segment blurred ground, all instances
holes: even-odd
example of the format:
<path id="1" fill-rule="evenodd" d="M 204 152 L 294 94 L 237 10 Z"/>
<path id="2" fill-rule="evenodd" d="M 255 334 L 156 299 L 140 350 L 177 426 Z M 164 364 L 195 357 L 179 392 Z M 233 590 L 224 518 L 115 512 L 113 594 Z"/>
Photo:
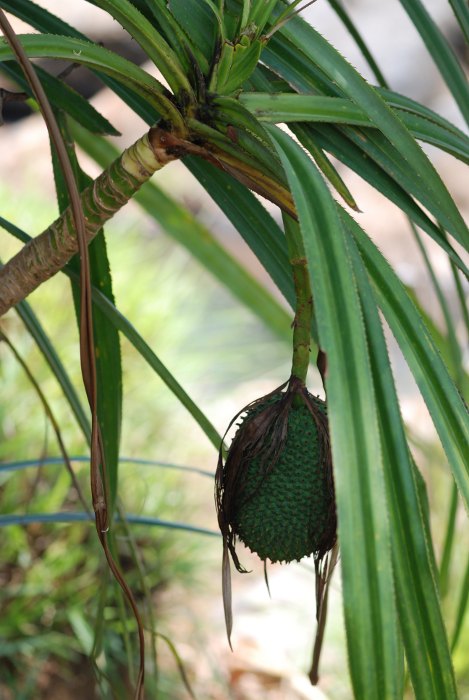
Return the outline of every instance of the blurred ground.
<path id="1" fill-rule="evenodd" d="M 255 572 L 249 576 L 234 575 L 234 653 L 229 652 L 224 634 L 216 546 L 209 545 L 209 582 L 181 598 L 177 586 L 164 594 L 163 600 L 171 610 L 171 623 L 167 631 L 180 641 L 178 647 L 198 690 L 201 700 L 261 700 L 346 700 L 352 696 L 347 678 L 345 648 L 341 611 L 340 578 L 337 574 L 332 585 L 329 619 L 324 649 L 323 672 L 319 689 L 312 689 L 305 677 L 314 633 L 314 576 L 307 564 L 270 568 L 271 601 L 266 593 L 261 567 L 246 554 Z M 351 0 L 347 4 L 393 88 L 426 103 L 461 126 L 461 121 L 431 60 L 397 0 L 382 0 L 377 11 L 375 0 Z M 357 176 L 340 169 L 361 210 L 359 220 L 407 284 L 413 287 L 437 322 L 441 322 L 422 262 L 403 215 Z M 1 128 L 0 179 L 7 183 L 17 202 L 19 226 L 30 188 L 40 197 L 52 197 L 53 187 L 47 137 L 43 123 L 37 115 Z M 270 281 L 230 225 L 179 162 L 164 171 L 158 182 L 192 209 L 226 245 L 268 285 Z M 81 0 L 65 3 L 61 0 L 41 2 L 97 41 L 128 44 L 119 26 L 98 9 Z M 417 395 L 407 367 L 389 337 L 405 418 L 417 433 L 427 437 L 433 435 L 426 411 Z M 206 410 L 221 431 L 240 407 L 272 387 L 273 376 L 242 383 L 227 396 L 218 396 Z M 319 1 L 306 11 L 311 22 L 360 69 L 370 77 L 357 50 L 324 0 Z M 103 89 L 91 101 L 123 134 L 115 142 L 124 147 L 144 132 L 145 126 L 114 95 Z M 433 160 L 464 214 L 469 217 L 469 194 L 466 171 L 461 163 L 432 149 Z M 458 48 L 459 38 L 446 1 L 428 0 L 424 3 Z M 430 240 L 427 247 L 444 289 L 452 295 L 451 274 L 445 258 Z M 210 499 L 200 511 L 204 526 L 216 527 Z M 84 158 L 86 169 L 93 175 L 98 169 Z M 132 216 L 141 216 L 134 204 L 127 207 Z M 320 391 L 317 376 L 312 376 L 313 391 Z M 215 459 L 210 455 L 196 457 L 205 468 L 204 459 Z M 284 367 L 278 367 L 280 384 Z M 39 233 L 32 229 L 29 221 L 28 233 Z"/>

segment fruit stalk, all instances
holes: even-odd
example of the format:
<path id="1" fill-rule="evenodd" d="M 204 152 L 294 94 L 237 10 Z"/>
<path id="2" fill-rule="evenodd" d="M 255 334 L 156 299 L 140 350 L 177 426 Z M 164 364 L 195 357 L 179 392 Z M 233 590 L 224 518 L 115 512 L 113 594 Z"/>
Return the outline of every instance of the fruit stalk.
<path id="1" fill-rule="evenodd" d="M 305 384 L 310 360 L 311 336 L 311 328 L 313 309 L 312 296 L 307 261 L 300 229 L 298 224 L 288 214 L 283 217 L 290 262 L 295 286 L 296 302 L 295 317 L 293 323 L 293 351 L 291 375 Z M 295 397 L 294 405 L 301 405 L 301 397 Z"/>

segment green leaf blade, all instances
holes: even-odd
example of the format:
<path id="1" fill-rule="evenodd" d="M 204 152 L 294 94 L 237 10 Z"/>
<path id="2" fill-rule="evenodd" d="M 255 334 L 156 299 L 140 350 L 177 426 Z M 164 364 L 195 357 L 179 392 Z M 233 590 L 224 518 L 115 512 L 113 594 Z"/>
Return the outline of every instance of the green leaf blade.
<path id="1" fill-rule="evenodd" d="M 355 237 L 378 296 L 378 301 L 386 319 L 399 344 L 428 408 L 446 454 L 456 482 L 467 509 L 469 510 L 469 420 L 467 408 L 439 354 L 431 336 L 397 276 L 378 250 L 354 220 L 343 211 L 343 220 Z"/>
<path id="2" fill-rule="evenodd" d="M 354 133 L 349 130 L 345 133 L 327 125 L 317 125 L 295 124 L 291 128 L 302 144 L 307 148 L 309 139 L 313 139 L 323 148 L 347 165 L 391 201 L 395 203 L 417 225 L 434 240 L 465 274 L 469 276 L 469 271 L 464 262 L 439 229 L 409 193 L 408 182 L 409 176 L 401 169 L 396 172 L 396 168 L 389 155 L 381 150 L 381 144 L 372 142 L 363 135 Z"/>
<path id="3" fill-rule="evenodd" d="M 62 389 L 62 391 L 87 441 L 90 442 L 91 432 L 91 426 L 87 415 L 75 389 L 64 366 L 59 357 L 53 345 L 32 308 L 26 301 L 22 301 L 15 308 L 15 309 L 32 338 L 33 338 Z"/>
<path id="4" fill-rule="evenodd" d="M 245 92 L 238 97 L 240 101 L 258 120 L 272 123 L 313 121 L 352 124 L 363 126 L 370 126 L 370 121 L 364 111 L 350 100 L 338 97 L 334 97 L 311 95 L 305 95 L 294 93 L 255 93 Z"/>
<path id="5" fill-rule="evenodd" d="M 136 65 L 115 53 L 100 46 L 84 40 L 71 37 L 43 34 L 39 35 L 18 35 L 20 40 L 29 58 L 38 58 L 43 57 L 64 59 L 74 63 L 79 63 L 93 69 L 107 74 L 143 97 L 160 112 L 170 118 L 178 118 L 179 113 L 171 103 L 164 95 L 164 88 L 158 81 Z M 0 43 L 0 61 L 8 61 L 14 59 L 14 55 L 9 45 L 1 38 Z"/>
<path id="6" fill-rule="evenodd" d="M 89 443 L 91 435 L 91 425 L 82 403 L 62 362 L 33 309 L 27 301 L 22 301 L 14 308 L 44 357 L 52 372 L 55 376 L 85 438 Z M 0 226 L 24 244 L 31 240 L 27 234 L 10 222 L 0 216 Z"/>
<path id="7" fill-rule="evenodd" d="M 396 674 L 399 652 L 390 550 L 390 535 L 386 515 L 386 499 L 377 426 L 377 420 L 363 326 L 345 239 L 337 214 L 335 204 L 321 177 L 303 151 L 283 132 L 271 129 L 294 196 L 309 265 L 320 343 L 328 358 L 327 389 L 339 526 L 346 626 L 351 674 L 356 696 L 362 698 L 398 698 L 398 684 Z"/>
<path id="8" fill-rule="evenodd" d="M 86 99 L 65 83 L 51 75 L 37 65 L 35 69 L 45 90 L 47 96 L 52 106 L 63 111 L 92 133 L 119 136 L 119 133 L 106 118 L 97 111 Z M 4 63 L 2 68 L 13 77 L 23 90 L 32 96 L 31 90 L 20 69 L 16 64 Z"/>
<path id="9" fill-rule="evenodd" d="M 456 205 L 433 165 L 401 121 L 386 104 L 380 96 L 321 35 L 299 17 L 295 16 L 279 31 L 296 49 L 298 54 L 302 54 L 310 59 L 312 65 L 320 68 L 323 73 L 330 81 L 329 94 L 337 94 L 337 87 L 340 92 L 339 96 L 345 95 L 365 111 L 371 121 L 395 149 L 415 180 L 424 191 L 432 212 L 437 206 L 440 223 L 464 246 L 469 247 L 469 231 Z"/>
<path id="10" fill-rule="evenodd" d="M 457 695 L 446 633 L 444 625 L 436 583 L 437 576 L 429 537 L 426 528 L 424 509 L 419 493 L 416 471 L 407 443 L 385 341 L 372 288 L 359 253 L 356 248 L 353 252 L 353 261 L 367 332 L 374 386 L 379 407 L 380 432 L 383 449 L 386 482 L 389 496 L 394 572 L 400 624 L 409 668 L 416 697 L 437 700 L 442 697 L 456 699 Z"/>
<path id="11" fill-rule="evenodd" d="M 456 102 L 467 124 L 469 124 L 469 91 L 467 79 L 453 51 L 438 27 L 420 0 L 399 0 L 417 29 L 428 50 L 430 55 L 437 66 Z"/>
<path id="12" fill-rule="evenodd" d="M 451 6 L 467 43 L 469 43 L 469 8 L 465 0 L 448 0 Z"/>
<path id="13" fill-rule="evenodd" d="M 109 490 L 111 512 L 115 505 L 118 489 L 119 450 L 122 415 L 122 366 L 119 334 L 115 327 L 99 309 L 93 309 L 93 327 L 97 389 L 97 415 L 103 443 L 105 463 L 103 467 Z M 105 297 L 114 302 L 112 281 L 104 234 L 102 229 L 88 247 L 90 279 L 92 285 L 99 289 Z M 74 171 L 78 187 L 81 192 L 93 181 L 81 168 L 77 159 L 73 142 L 66 117 L 63 113 L 57 113 L 56 117 L 66 144 L 71 165 Z M 53 151 L 54 174 L 59 205 L 61 213 L 69 204 L 68 188 L 64 180 L 63 175 Z M 79 289 L 75 282 L 72 288 L 78 325 L 80 325 L 80 307 L 81 299 Z M 80 262 L 75 255 L 68 264 L 79 276 Z"/>
<path id="14" fill-rule="evenodd" d="M 188 35 L 209 64 L 212 58 L 216 42 L 218 30 L 218 25 L 215 15 L 211 10 L 209 6 L 196 0 L 170 0 L 166 3 L 169 10 L 179 25 Z"/>
<path id="15" fill-rule="evenodd" d="M 142 13 L 128 0 L 87 0 L 93 4 L 108 12 L 113 19 L 118 21 L 129 33 L 132 38 L 139 43 L 147 55 L 159 69 L 176 95 L 182 89 L 188 94 L 192 94 L 192 89 L 177 55 L 170 47 L 162 36 Z"/>
<path id="16" fill-rule="evenodd" d="M 376 128 L 365 111 L 348 99 L 291 93 L 248 93 L 240 94 L 239 100 L 258 120 L 270 123 L 312 122 L 355 125 L 367 128 Z M 439 147 L 469 164 L 469 140 L 465 134 L 457 130 L 449 129 L 440 121 L 429 121 L 427 112 L 424 117 L 414 111 L 395 109 L 395 113 L 415 138 Z"/>

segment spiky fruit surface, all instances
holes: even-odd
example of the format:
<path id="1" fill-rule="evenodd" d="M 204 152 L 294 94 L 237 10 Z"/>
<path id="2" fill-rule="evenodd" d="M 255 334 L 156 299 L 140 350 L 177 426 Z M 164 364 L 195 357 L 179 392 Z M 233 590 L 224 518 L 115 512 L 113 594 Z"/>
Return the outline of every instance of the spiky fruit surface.
<path id="1" fill-rule="evenodd" d="M 333 495 L 325 464 L 322 459 L 317 425 L 309 408 L 304 404 L 298 407 L 292 407 L 288 414 L 286 439 L 275 462 L 271 464 L 260 455 L 252 459 L 247 466 L 242 485 L 235 499 L 233 511 L 233 530 L 244 543 L 263 560 L 268 559 L 273 562 L 299 560 L 305 556 L 320 552 L 329 536 L 334 510 Z M 242 432 L 250 421 L 278 398 L 269 397 L 264 403 L 258 404 L 245 417 L 238 430 Z M 326 410 L 325 402 L 309 394 L 309 402 L 324 415 Z"/>

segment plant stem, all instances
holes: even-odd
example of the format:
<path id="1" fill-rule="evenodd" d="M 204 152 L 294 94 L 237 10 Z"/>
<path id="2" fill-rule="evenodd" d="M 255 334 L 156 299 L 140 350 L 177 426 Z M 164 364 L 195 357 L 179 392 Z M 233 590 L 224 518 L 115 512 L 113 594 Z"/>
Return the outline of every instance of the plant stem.
<path id="1" fill-rule="evenodd" d="M 305 384 L 310 361 L 312 310 L 312 295 L 305 252 L 299 225 L 285 213 L 283 217 L 286 239 L 295 287 L 296 300 L 295 317 L 293 323 L 293 354 L 291 375 Z"/>
<path id="2" fill-rule="evenodd" d="M 80 194 L 85 217 L 86 231 L 86 239 L 88 243 L 95 237 L 104 224 L 131 198 L 144 182 L 148 180 L 154 172 L 181 155 L 185 143 L 158 128 L 153 128 L 129 148 Z M 69 206 L 58 219 L 41 234 L 31 241 L 0 270 L 0 287 L 2 291 L 0 302 L 0 316 L 28 295 L 62 268 L 78 250 L 78 241 L 71 208 Z"/>
<path id="3" fill-rule="evenodd" d="M 311 291 L 309 287 L 309 278 L 306 258 L 291 258 L 291 262 L 294 280 L 296 297 L 296 306 L 293 330 L 293 346 L 292 375 L 298 378 L 305 383 L 307 375 L 310 359 L 310 334 L 312 314 L 312 300 Z"/>
<path id="4" fill-rule="evenodd" d="M 106 222 L 126 204 L 155 171 L 160 169 L 169 162 L 186 155 L 196 155 L 229 173 L 241 183 L 275 203 L 291 216 L 296 216 L 291 194 L 284 186 L 231 155 L 215 147 L 213 143 L 200 146 L 161 129 L 154 127 L 126 151 L 80 194 L 85 216 L 85 225 L 86 240 L 89 244 Z M 10 261 L 0 268 L 0 317 L 21 301 L 45 281 L 61 270 L 78 250 L 78 241 L 71 211 L 68 207 L 62 215 L 41 234 L 29 242 Z M 298 284 L 304 288 L 304 284 L 309 282 L 306 278 Z"/>

